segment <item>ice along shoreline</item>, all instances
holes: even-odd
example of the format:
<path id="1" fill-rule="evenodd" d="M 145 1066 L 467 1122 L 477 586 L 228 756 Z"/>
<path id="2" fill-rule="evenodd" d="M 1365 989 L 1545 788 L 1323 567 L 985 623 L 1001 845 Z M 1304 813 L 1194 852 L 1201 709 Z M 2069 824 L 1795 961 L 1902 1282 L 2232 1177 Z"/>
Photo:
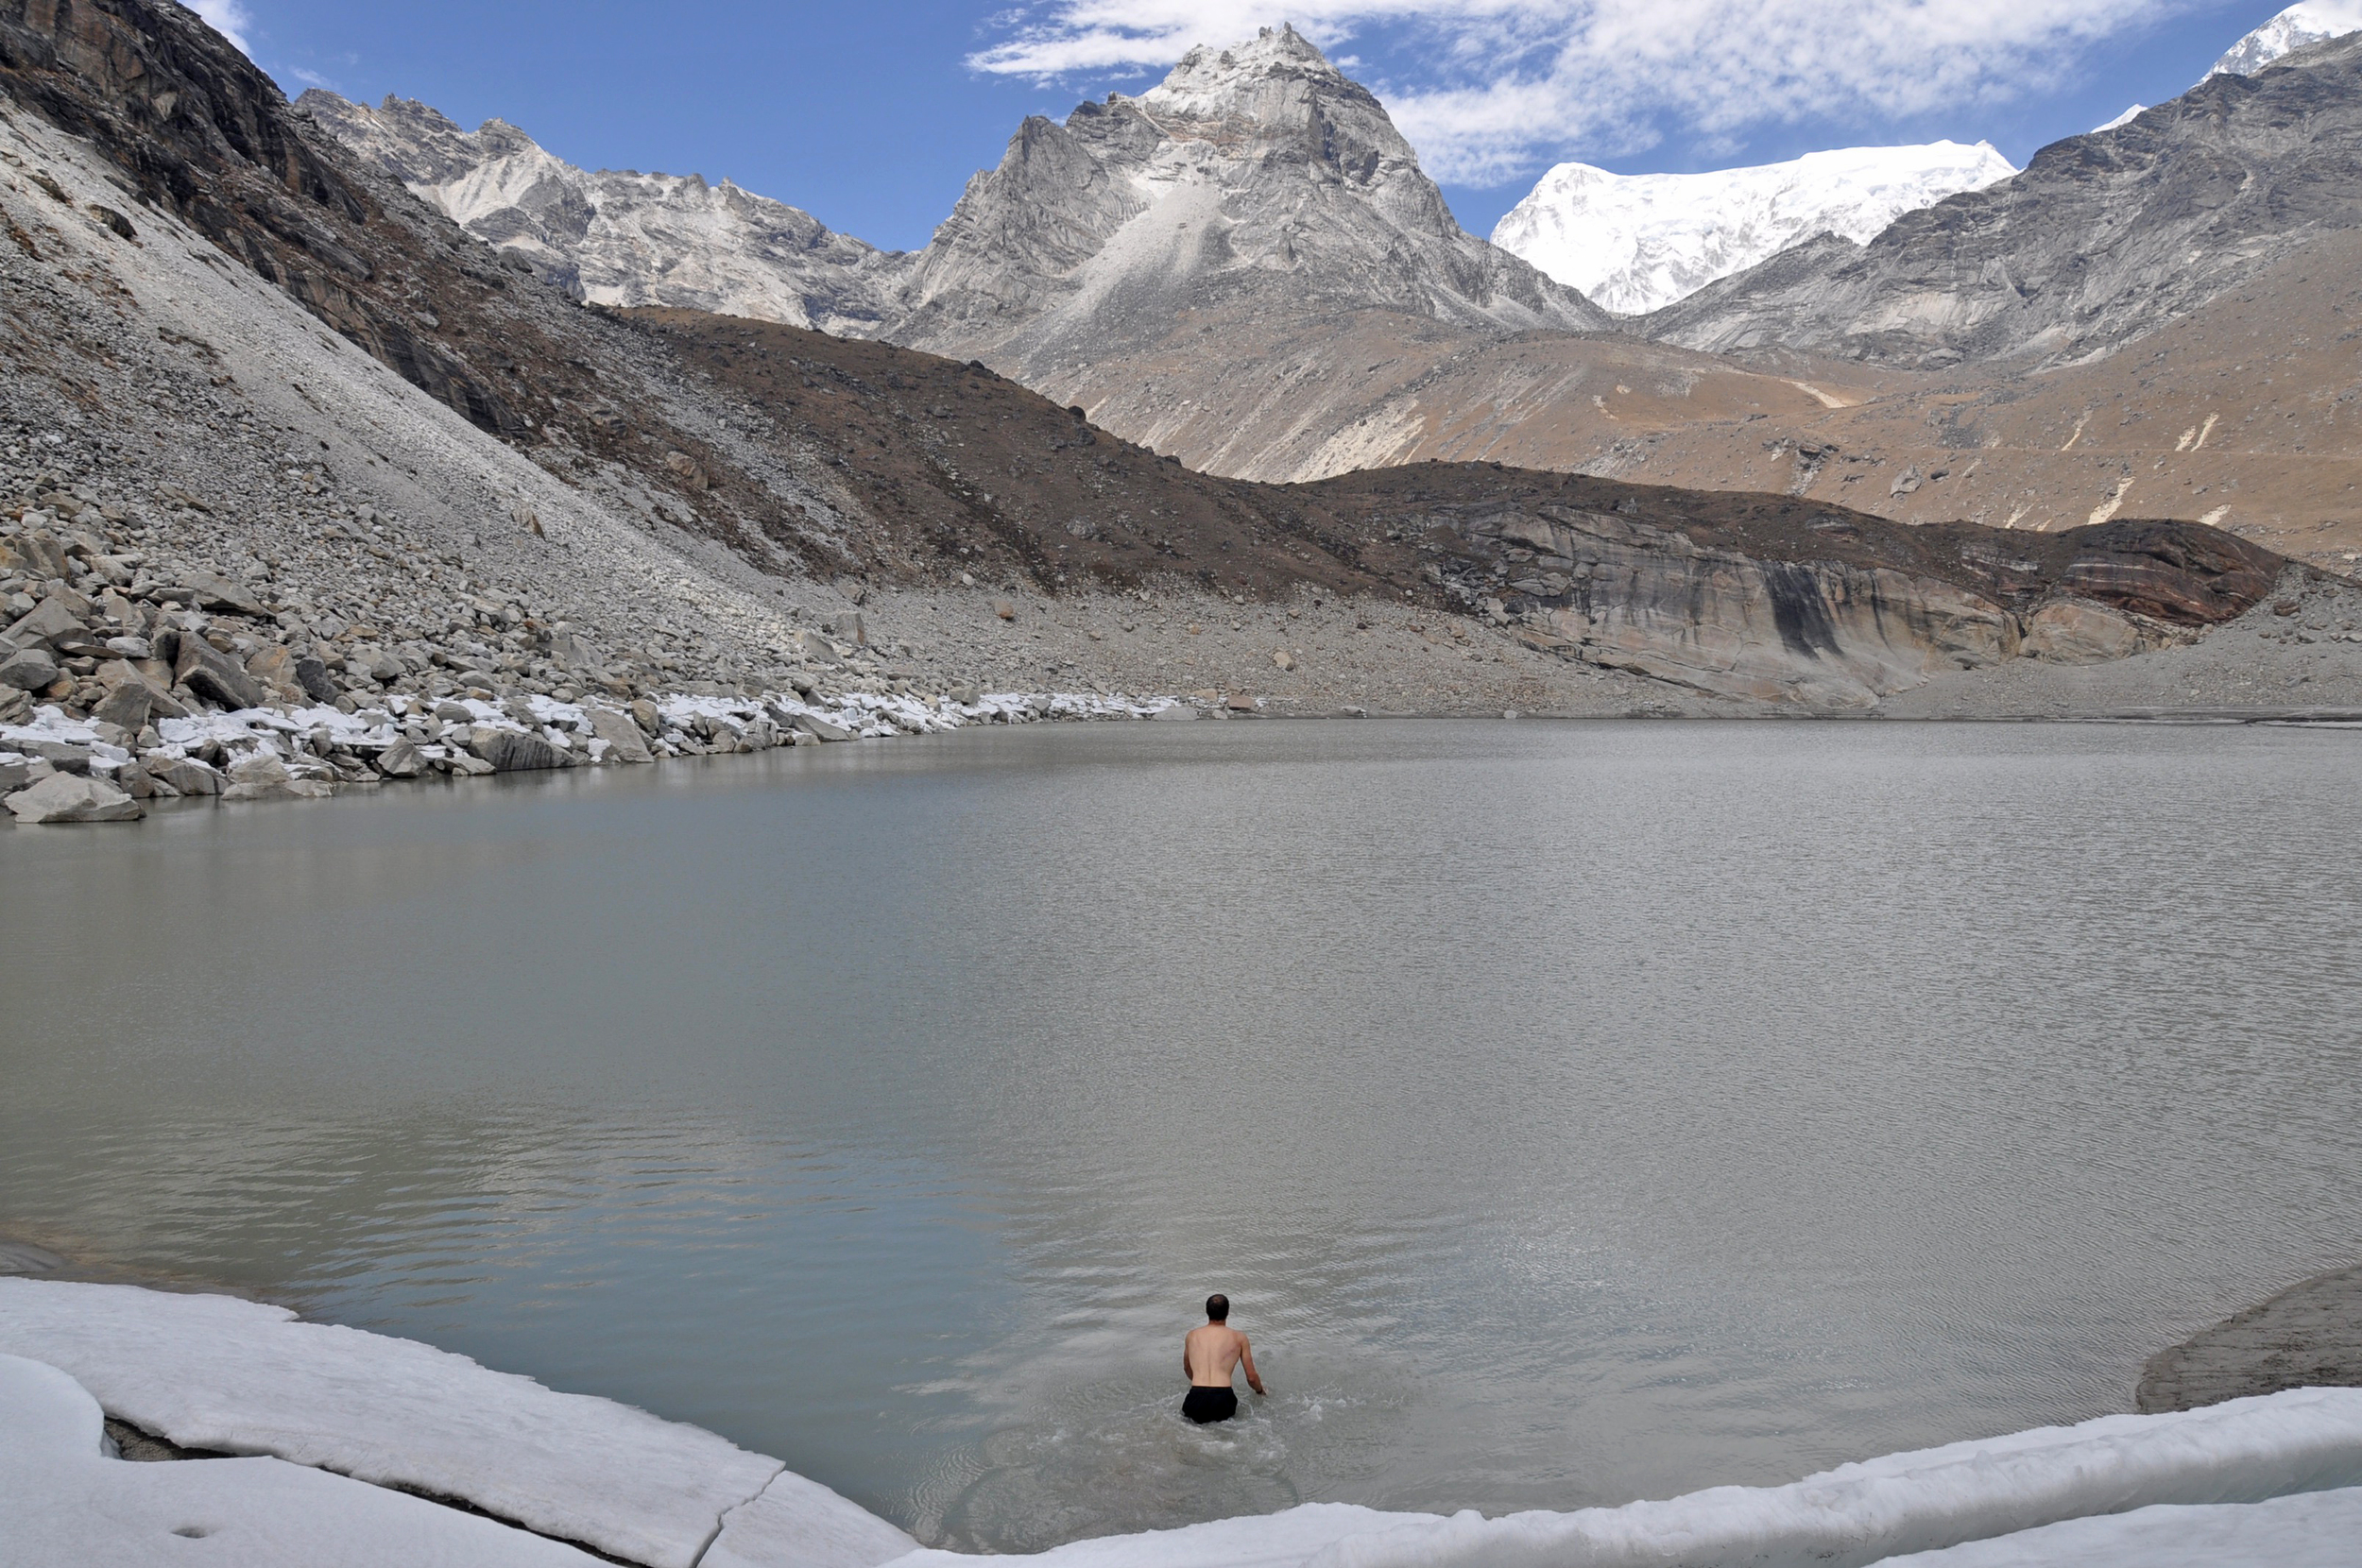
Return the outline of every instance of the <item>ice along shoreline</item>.
<path id="1" fill-rule="evenodd" d="M 286 1309 L 218 1295 L 174 1294 L 130 1286 L 0 1277 L 0 1504 L 35 1560 L 157 1559 L 153 1536 L 212 1536 L 251 1568 L 322 1561 L 590 1562 L 578 1546 L 648 1568 L 950 1568 L 970 1559 L 929 1549 L 830 1491 L 712 1434 L 592 1396 L 565 1394 L 413 1341 L 300 1321 Z M 1569 1512 L 1436 1516 L 1325 1503 L 1157 1532 L 1075 1542 L 1039 1555 L 1064 1568 L 1517 1568 L 1566 1565 L 1832 1564 L 1855 1568 L 1943 1552 L 1928 1564 L 2139 1563 L 2161 1539 L 2206 1538 L 2217 1563 L 2309 1563 L 2308 1543 L 2346 1542 L 2362 1512 L 2362 1389 L 2298 1389 L 2167 1415 L 2122 1415 L 1864 1460 L 1780 1487 L 1717 1487 L 1675 1498 Z M 101 1410 L 181 1445 L 246 1457 L 143 1465 L 105 1457 Z M 454 1498 L 490 1520 L 420 1498 Z"/>

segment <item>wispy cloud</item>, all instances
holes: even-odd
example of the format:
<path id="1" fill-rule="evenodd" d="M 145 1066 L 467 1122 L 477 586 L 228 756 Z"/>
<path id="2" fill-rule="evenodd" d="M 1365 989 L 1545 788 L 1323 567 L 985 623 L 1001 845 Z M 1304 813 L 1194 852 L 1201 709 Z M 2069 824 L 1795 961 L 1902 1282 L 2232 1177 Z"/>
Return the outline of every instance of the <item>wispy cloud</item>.
<path id="1" fill-rule="evenodd" d="M 254 19 L 241 0 L 187 0 L 189 7 L 205 22 L 250 59 L 253 53 L 244 30 L 254 26 Z"/>
<path id="2" fill-rule="evenodd" d="M 1284 20 L 1332 53 L 1350 41 L 1386 42 L 1394 77 L 1371 81 L 1431 173 L 1448 180 L 1490 185 L 1558 156 L 1608 156 L 1651 145 L 1669 123 L 1703 145 L 1731 141 L 1749 128 L 1809 119 L 1888 120 L 2052 89 L 2101 41 L 2156 23 L 2189 0 L 1047 0 L 1005 17 L 1001 40 L 968 57 L 978 70 L 1061 83 L 1162 68 L 1196 43 L 1227 44 Z"/>
<path id="3" fill-rule="evenodd" d="M 310 69 L 299 66 L 288 68 L 286 74 L 306 86 L 331 91 L 341 91 L 337 82 Z"/>

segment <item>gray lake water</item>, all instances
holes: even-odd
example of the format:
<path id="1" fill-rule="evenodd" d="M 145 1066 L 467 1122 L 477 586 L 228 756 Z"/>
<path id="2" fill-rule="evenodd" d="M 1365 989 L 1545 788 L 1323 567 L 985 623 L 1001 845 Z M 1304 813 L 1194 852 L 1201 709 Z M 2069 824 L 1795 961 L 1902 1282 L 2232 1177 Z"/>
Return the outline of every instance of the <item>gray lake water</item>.
<path id="1" fill-rule="evenodd" d="M 133 1272 L 214 1281 L 710 1427 L 832 1485 L 937 1543 L 1002 1550 L 1323 1499 L 1419 1508 L 1570 1507 L 1792 1477 L 1846 1458 L 2126 1408 L 2144 1356 L 2267 1291 L 2362 1252 L 2362 735 L 2275 730 L 1820 724 L 1245 724 L 1035 728 L 256 808 L 165 811 L 132 828 L 0 830 L 0 1227 Z M 1211 1288 L 1234 1297 L 1274 1395 L 1227 1429 L 1183 1424 L 1177 1342 Z"/>

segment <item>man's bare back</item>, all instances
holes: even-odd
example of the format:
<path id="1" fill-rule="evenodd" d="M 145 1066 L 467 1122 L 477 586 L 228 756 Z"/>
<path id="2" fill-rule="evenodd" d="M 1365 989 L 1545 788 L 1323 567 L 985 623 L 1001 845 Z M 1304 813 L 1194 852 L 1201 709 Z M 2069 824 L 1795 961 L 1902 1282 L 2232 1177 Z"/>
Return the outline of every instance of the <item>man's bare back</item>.
<path id="1" fill-rule="evenodd" d="M 1228 1301 L 1219 1293 L 1207 1300 L 1208 1321 L 1186 1335 L 1184 1352 L 1185 1372 L 1190 1381 L 1190 1391 L 1183 1406 L 1183 1414 L 1202 1424 L 1227 1420 L 1237 1410 L 1232 1383 L 1234 1372 L 1242 1367 L 1249 1386 L 1258 1396 L 1267 1394 L 1257 1372 L 1248 1337 L 1227 1326 Z"/>

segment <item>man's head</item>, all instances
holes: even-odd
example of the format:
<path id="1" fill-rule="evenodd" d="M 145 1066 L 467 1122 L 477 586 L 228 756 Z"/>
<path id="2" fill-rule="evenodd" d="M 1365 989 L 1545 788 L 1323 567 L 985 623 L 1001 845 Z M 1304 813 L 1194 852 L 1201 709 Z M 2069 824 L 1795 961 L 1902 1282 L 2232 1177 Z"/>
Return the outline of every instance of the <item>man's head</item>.
<path id="1" fill-rule="evenodd" d="M 1207 1315 L 1210 1321 L 1220 1322 L 1225 1321 L 1229 1310 L 1229 1303 L 1225 1294 L 1216 1293 L 1207 1298 L 1206 1304 Z"/>

